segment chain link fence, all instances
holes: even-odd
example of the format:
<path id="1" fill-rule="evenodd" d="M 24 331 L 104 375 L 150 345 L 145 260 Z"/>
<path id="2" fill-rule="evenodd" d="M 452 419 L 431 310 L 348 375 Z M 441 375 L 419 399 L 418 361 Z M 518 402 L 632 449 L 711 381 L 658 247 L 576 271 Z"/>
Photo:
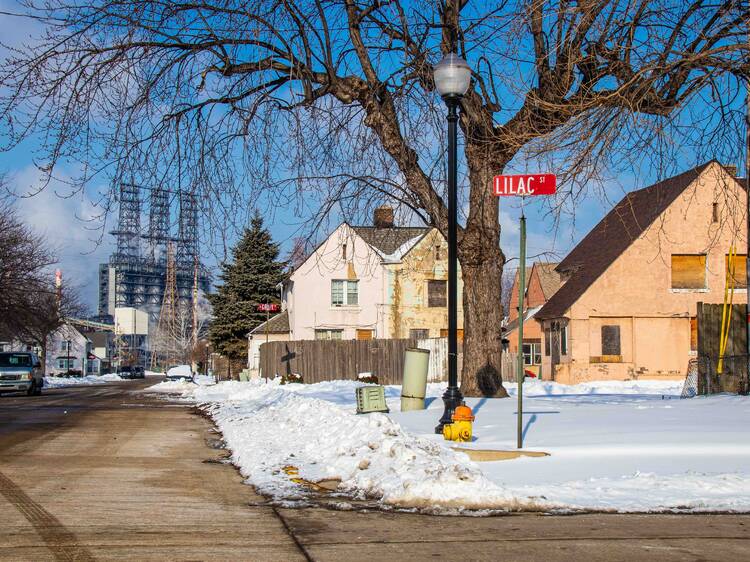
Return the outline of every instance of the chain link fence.
<path id="1" fill-rule="evenodd" d="M 750 356 L 746 354 L 724 356 L 721 360 L 717 357 L 703 356 L 691 360 L 688 367 L 688 371 L 681 398 L 689 398 L 699 394 L 703 395 L 714 394 L 723 392 L 746 395 L 750 389 L 748 378 L 748 367 L 750 363 Z"/>

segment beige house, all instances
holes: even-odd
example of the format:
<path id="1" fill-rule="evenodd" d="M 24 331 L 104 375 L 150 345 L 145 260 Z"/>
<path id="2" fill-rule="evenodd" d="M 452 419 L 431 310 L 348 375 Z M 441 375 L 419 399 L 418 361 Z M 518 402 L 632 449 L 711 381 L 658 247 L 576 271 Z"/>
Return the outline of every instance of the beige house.
<path id="1" fill-rule="evenodd" d="M 447 243 L 438 230 L 430 227 L 407 227 L 394 225 L 392 208 L 382 207 L 376 210 L 372 225 L 354 226 L 344 223 L 335 229 L 291 274 L 282 285 L 282 313 L 269 320 L 269 341 L 285 341 L 327 339 L 345 339 L 435 338 L 447 335 Z M 259 348 L 265 341 L 265 323 L 249 334 L 248 365 L 253 370 L 259 359 Z M 461 296 L 463 287 L 459 273 L 459 338 L 463 337 Z"/>
<path id="2" fill-rule="evenodd" d="M 746 296 L 746 191 L 735 176 L 736 171 L 712 161 L 696 168 L 625 196 L 556 268 L 565 283 L 534 316 L 544 331 L 542 370 L 557 381 L 571 384 L 596 379 L 677 379 L 685 376 L 689 359 L 695 355 L 697 340 L 696 311 L 698 302 L 724 303 L 730 248 L 737 249 L 734 302 L 745 302 Z"/>

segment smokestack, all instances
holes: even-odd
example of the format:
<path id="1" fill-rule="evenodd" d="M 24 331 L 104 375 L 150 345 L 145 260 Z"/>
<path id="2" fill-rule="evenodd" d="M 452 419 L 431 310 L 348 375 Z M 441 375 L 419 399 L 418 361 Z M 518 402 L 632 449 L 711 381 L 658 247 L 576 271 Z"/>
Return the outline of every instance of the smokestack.
<path id="1" fill-rule="evenodd" d="M 61 304 L 62 292 L 62 272 L 60 269 L 56 269 L 55 274 L 55 282 L 57 302 L 58 310 L 59 310 Z"/>
<path id="2" fill-rule="evenodd" d="M 374 214 L 374 226 L 377 228 L 390 228 L 394 226 L 394 212 L 392 207 L 386 206 L 382 206 L 375 209 Z"/>

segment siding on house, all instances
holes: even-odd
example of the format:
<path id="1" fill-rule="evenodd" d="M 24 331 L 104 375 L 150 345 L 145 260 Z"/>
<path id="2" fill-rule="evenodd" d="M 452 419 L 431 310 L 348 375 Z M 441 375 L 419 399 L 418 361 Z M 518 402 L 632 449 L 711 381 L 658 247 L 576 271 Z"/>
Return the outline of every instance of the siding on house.
<path id="1" fill-rule="evenodd" d="M 678 379 L 685 376 L 687 364 L 693 353 L 691 342 L 698 302 L 721 303 L 725 299 L 726 257 L 731 246 L 746 248 L 745 188 L 714 161 L 696 169 L 626 197 L 559 266 L 557 270 L 566 270 L 571 277 L 536 316 L 548 329 L 554 322 L 567 326 L 568 354 L 553 359 L 552 354 L 543 357 L 543 370 L 554 371 L 555 380 L 570 383 L 599 379 L 666 378 Z M 605 353 L 614 349 L 602 339 L 613 338 L 619 333 L 619 355 Z M 699 261 L 703 268 L 704 283 L 700 283 L 694 267 Z M 698 255 L 706 257 L 689 264 L 680 256 Z M 617 247 L 614 256 L 612 248 L 596 250 L 593 243 Z M 745 299 L 746 289 L 738 289 L 734 300 Z M 601 224 L 610 220 L 604 236 Z M 588 261 L 582 247 L 590 249 Z M 648 201 L 659 205 L 655 211 Z M 621 239 L 631 236 L 625 245 Z"/>

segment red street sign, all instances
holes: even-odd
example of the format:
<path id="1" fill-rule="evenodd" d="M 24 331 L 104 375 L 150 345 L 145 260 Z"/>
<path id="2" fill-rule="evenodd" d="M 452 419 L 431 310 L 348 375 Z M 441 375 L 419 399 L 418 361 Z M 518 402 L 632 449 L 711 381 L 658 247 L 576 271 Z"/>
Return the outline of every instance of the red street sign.
<path id="1" fill-rule="evenodd" d="M 262 303 L 256 305 L 256 310 L 259 312 L 278 312 L 280 309 L 280 305 L 273 303 Z"/>
<path id="2" fill-rule="evenodd" d="M 556 189 L 556 174 L 530 174 L 508 175 L 499 175 L 494 177 L 494 194 L 497 196 L 522 196 L 551 195 L 555 193 Z"/>

